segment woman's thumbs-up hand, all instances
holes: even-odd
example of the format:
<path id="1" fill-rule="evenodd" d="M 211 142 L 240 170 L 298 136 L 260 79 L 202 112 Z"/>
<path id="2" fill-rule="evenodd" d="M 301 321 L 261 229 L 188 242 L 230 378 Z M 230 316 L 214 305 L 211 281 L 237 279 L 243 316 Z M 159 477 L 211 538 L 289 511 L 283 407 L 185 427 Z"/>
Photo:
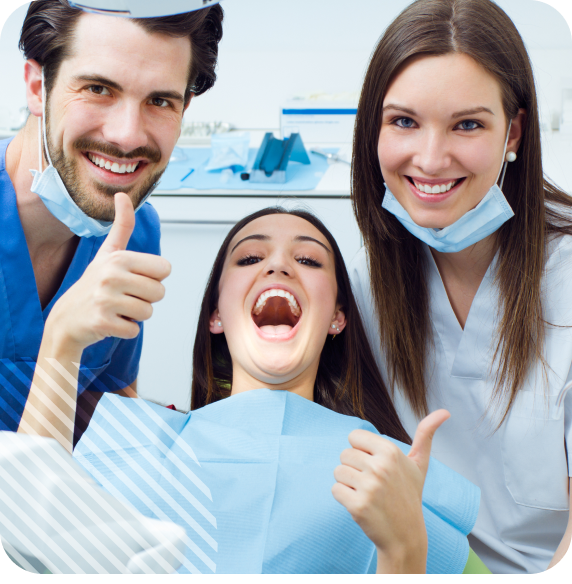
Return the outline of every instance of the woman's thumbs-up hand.
<path id="1" fill-rule="evenodd" d="M 165 288 L 161 282 L 170 274 L 171 266 L 165 258 L 151 254 L 125 251 L 135 225 L 135 214 L 130 198 L 124 193 L 116 193 L 115 198 L 115 221 L 106 239 L 80 279 L 54 305 L 46 324 L 53 336 L 63 343 L 73 345 L 80 350 L 107 337 L 115 337 L 127 339 L 136 337 L 139 332 L 139 326 L 136 321 L 148 320 L 152 314 L 152 304 L 164 298 Z"/>
<path id="2" fill-rule="evenodd" d="M 340 458 L 342 464 L 333 471 L 337 482 L 331 489 L 336 500 L 344 505 L 372 542 L 376 545 L 378 558 L 377 573 L 424 573 L 426 568 L 427 546 L 427 536 L 422 511 L 422 493 L 429 462 L 433 436 L 438 428 L 451 415 L 445 410 L 439 410 L 430 414 L 419 423 L 409 454 L 405 456 L 398 446 L 378 435 L 364 430 L 355 430 L 348 436 L 352 448 L 343 451 Z"/>

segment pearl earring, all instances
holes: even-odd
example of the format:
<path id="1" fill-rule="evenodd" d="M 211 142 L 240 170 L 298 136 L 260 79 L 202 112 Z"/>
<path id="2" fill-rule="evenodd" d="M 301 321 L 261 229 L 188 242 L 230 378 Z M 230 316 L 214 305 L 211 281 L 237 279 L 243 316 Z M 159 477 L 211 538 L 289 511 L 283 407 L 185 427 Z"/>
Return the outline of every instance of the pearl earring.
<path id="1" fill-rule="evenodd" d="M 509 162 L 513 162 L 517 159 L 517 155 L 515 152 L 509 151 L 506 155 L 506 161 Z"/>
<path id="2" fill-rule="evenodd" d="M 218 321 L 218 326 L 221 327 L 222 327 L 222 322 L 220 321 Z"/>

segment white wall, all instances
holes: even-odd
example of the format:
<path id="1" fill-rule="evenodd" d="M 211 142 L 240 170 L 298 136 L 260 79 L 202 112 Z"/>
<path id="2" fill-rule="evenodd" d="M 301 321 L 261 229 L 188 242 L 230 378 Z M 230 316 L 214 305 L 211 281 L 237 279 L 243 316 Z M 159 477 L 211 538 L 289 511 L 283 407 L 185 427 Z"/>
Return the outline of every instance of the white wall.
<path id="1" fill-rule="evenodd" d="M 387 25 L 410 1 L 406 0 L 224 0 L 222 4 L 226 13 L 223 40 L 220 47 L 219 78 L 213 90 L 195 101 L 188 110 L 188 119 L 199 121 L 227 121 L 240 128 L 278 128 L 280 103 L 293 96 L 322 92 L 334 93 L 359 91 L 371 50 Z M 562 77 L 572 78 L 572 39 L 569 27 L 558 11 L 547 4 L 533 0 L 498 0 L 499 4 L 515 22 L 529 50 L 536 75 L 543 115 L 551 123 L 558 118 L 561 107 Z M 17 49 L 19 33 L 26 6 L 16 10 L 3 27 L 0 39 L 0 59 L 3 77 L 0 86 L 0 127 L 6 126 L 5 120 L 16 118 L 18 108 L 26 103 L 22 77 L 22 58 Z M 19 0 L 6 0 L 19 5 Z"/>

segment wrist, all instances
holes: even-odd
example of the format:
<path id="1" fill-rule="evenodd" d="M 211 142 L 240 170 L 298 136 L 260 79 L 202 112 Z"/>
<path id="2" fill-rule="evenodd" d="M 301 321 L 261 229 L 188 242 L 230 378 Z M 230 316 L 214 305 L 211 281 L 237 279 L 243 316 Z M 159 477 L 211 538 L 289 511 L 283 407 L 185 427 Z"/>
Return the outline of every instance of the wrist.
<path id="1" fill-rule="evenodd" d="M 401 545 L 397 543 L 388 548 L 381 548 L 377 547 L 377 573 L 394 574 L 405 574 L 426 573 L 427 549 L 427 542 L 426 538 L 420 538 L 416 541 L 409 540 L 406 544 Z"/>
<path id="2" fill-rule="evenodd" d="M 52 318 L 51 313 L 45 324 L 40 352 L 45 358 L 53 358 L 70 362 L 80 362 L 82 353 L 85 347 L 70 335 L 65 326 L 58 322 L 57 318 Z"/>

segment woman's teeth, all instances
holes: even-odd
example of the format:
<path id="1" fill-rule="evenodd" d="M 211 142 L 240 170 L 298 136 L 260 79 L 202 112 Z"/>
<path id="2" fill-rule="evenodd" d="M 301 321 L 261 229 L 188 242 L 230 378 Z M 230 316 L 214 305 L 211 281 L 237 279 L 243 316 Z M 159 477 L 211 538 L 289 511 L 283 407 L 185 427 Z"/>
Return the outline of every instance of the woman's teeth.
<path id="1" fill-rule="evenodd" d="M 124 164 L 120 165 L 116 162 L 112 162 L 101 157 L 98 157 L 88 152 L 88 157 L 93 163 L 101 168 L 104 168 L 112 172 L 120 174 L 127 173 L 133 173 L 137 169 L 139 162 L 135 162 L 130 164 Z"/>
<path id="2" fill-rule="evenodd" d="M 427 194 L 437 194 L 444 193 L 450 191 L 452 187 L 459 183 L 459 179 L 445 184 L 437 185 L 426 185 L 412 181 L 418 190 Z"/>
<path id="3" fill-rule="evenodd" d="M 294 296 L 285 290 L 279 289 L 271 289 L 262 293 L 259 297 L 255 305 L 253 312 L 254 315 L 259 315 L 262 311 L 268 298 L 278 296 L 286 299 L 293 315 L 297 317 L 301 315 L 301 310 Z"/>

